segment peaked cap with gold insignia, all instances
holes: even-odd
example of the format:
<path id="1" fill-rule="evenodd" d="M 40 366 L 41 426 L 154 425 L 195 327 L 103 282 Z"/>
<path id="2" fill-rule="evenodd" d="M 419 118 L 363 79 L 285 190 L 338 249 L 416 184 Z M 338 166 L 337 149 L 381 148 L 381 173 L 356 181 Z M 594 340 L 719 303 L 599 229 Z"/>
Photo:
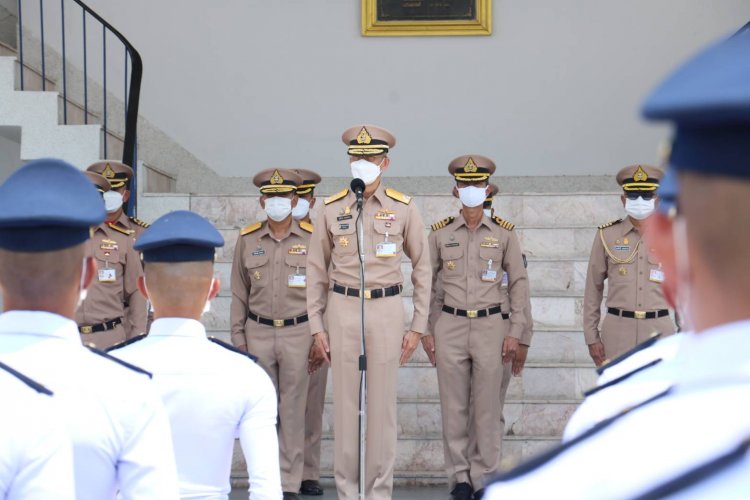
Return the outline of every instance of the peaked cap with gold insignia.
<path id="1" fill-rule="evenodd" d="M 87 171 L 99 174 L 105 177 L 109 182 L 114 190 L 127 185 L 133 176 L 133 169 L 129 166 L 121 162 L 114 160 L 103 160 L 92 164 L 87 169 Z"/>
<path id="2" fill-rule="evenodd" d="M 466 182 L 481 182 L 486 180 L 495 172 L 496 167 L 493 161 L 485 156 L 477 155 L 463 155 L 456 158 L 450 162 L 448 169 L 450 173 L 457 181 Z"/>
<path id="3" fill-rule="evenodd" d="M 89 180 L 93 183 L 100 193 L 103 193 L 111 190 L 111 186 L 109 181 L 103 176 L 97 173 L 86 170 L 85 174 Z"/>
<path id="4" fill-rule="evenodd" d="M 259 188 L 262 194 L 283 194 L 295 192 L 298 185 L 302 183 L 301 177 L 292 170 L 280 168 L 270 168 L 262 171 L 255 175 L 253 179 L 254 185 Z"/>
<path id="5" fill-rule="evenodd" d="M 663 175 L 663 171 L 657 167 L 646 165 L 631 165 L 620 170 L 617 175 L 617 183 L 622 186 L 624 191 L 643 191 L 647 192 L 656 190 Z"/>
<path id="6" fill-rule="evenodd" d="M 305 169 L 293 169 L 294 172 L 301 177 L 301 183 L 297 186 L 296 191 L 298 195 L 303 195 L 312 193 L 315 188 L 321 181 L 321 176 L 313 171 Z"/>
<path id="7" fill-rule="evenodd" d="M 348 147 L 348 154 L 354 156 L 374 156 L 388 153 L 391 148 L 395 147 L 396 140 L 392 133 L 378 125 L 355 125 L 342 133 L 342 140 Z"/>

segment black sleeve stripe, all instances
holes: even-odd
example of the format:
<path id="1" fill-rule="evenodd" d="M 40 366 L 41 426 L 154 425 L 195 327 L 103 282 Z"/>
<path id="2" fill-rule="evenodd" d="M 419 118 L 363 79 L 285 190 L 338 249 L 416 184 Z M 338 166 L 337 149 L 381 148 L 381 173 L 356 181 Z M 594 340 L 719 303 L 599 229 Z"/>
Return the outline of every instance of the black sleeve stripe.
<path id="1" fill-rule="evenodd" d="M 229 350 L 247 357 L 251 359 L 252 361 L 257 363 L 258 357 L 250 353 L 247 353 L 238 349 L 232 345 L 220 340 L 215 337 L 207 337 L 212 342 L 225 348 Z"/>
<path id="2" fill-rule="evenodd" d="M 0 362 L 0 369 L 4 370 L 17 378 L 29 387 L 39 393 L 51 396 L 53 395 L 53 392 L 41 384 L 12 368 L 4 363 Z"/>
<path id="3" fill-rule="evenodd" d="M 612 360 L 596 369 L 597 373 L 600 375 L 609 368 L 618 364 L 633 355 L 655 344 L 662 334 L 658 333 L 657 334 L 645 341 L 637 345 L 633 348 L 618 356 Z"/>
<path id="4" fill-rule="evenodd" d="M 588 390 L 583 393 L 585 397 L 595 394 L 600 391 L 618 384 L 623 381 L 638 373 L 654 366 L 662 362 L 662 358 L 660 358 L 650 362 L 631 371 L 606 383 Z"/>
<path id="5" fill-rule="evenodd" d="M 141 368 L 135 365 L 129 363 L 113 356 L 101 350 L 95 348 L 91 346 L 86 346 L 90 351 L 134 371 L 145 375 L 151 378 L 153 377 L 152 373 Z"/>

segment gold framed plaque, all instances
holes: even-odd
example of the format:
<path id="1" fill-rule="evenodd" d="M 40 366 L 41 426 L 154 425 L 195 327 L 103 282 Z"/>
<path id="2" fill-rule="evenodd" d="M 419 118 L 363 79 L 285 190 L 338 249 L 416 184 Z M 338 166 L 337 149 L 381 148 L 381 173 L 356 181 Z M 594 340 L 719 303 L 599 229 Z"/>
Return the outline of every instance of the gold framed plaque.
<path id="1" fill-rule="evenodd" d="M 363 36 L 427 36 L 490 35 L 492 31 L 491 6 L 493 0 L 361 0 L 361 28 Z"/>

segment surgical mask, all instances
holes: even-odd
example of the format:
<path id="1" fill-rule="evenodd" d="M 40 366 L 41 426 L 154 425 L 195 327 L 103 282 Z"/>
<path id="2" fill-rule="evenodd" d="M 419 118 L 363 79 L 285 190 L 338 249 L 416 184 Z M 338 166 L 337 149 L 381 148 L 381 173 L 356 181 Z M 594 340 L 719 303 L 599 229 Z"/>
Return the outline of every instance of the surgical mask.
<path id="1" fill-rule="evenodd" d="M 486 217 L 491 218 L 492 214 L 492 213 L 491 209 L 483 209 L 484 214 Z"/>
<path id="2" fill-rule="evenodd" d="M 377 165 L 364 159 L 360 159 L 350 163 L 353 178 L 359 178 L 367 185 L 372 184 L 380 176 L 381 172 L 380 168 L 384 160 L 384 159 Z"/>
<path id="3" fill-rule="evenodd" d="M 300 220 L 306 217 L 309 212 L 310 207 L 310 203 L 307 199 L 299 197 L 297 204 L 292 210 L 292 215 L 295 220 Z"/>
<path id="4" fill-rule="evenodd" d="M 459 198 L 463 205 L 470 208 L 482 205 L 487 197 L 486 187 L 466 186 L 458 189 Z"/>
<path id="5" fill-rule="evenodd" d="M 277 222 L 284 221 L 292 212 L 291 200 L 292 199 L 278 196 L 265 199 L 265 212 L 269 218 Z"/>
<path id="6" fill-rule="evenodd" d="M 694 320 L 692 316 L 692 301 L 689 254 L 688 247 L 687 222 L 683 217 L 677 216 L 673 222 L 673 240 L 677 278 L 676 288 L 676 308 L 681 320 L 682 331 L 694 331 L 695 327 Z"/>
<path id="7" fill-rule="evenodd" d="M 82 269 L 80 278 L 79 283 L 79 298 L 76 308 L 77 310 L 86 299 L 87 295 L 87 290 L 84 286 L 85 279 L 87 268 L 87 264 L 88 258 L 84 256 L 82 263 Z"/>
<path id="8" fill-rule="evenodd" d="M 625 208 L 627 214 L 637 220 L 642 220 L 647 218 L 654 211 L 655 205 L 655 199 L 645 200 L 639 196 L 636 200 L 626 199 Z"/>
<path id="9" fill-rule="evenodd" d="M 123 195 L 119 192 L 111 190 L 103 193 L 103 198 L 105 206 L 105 210 L 109 213 L 114 212 L 121 208 L 123 203 Z"/>

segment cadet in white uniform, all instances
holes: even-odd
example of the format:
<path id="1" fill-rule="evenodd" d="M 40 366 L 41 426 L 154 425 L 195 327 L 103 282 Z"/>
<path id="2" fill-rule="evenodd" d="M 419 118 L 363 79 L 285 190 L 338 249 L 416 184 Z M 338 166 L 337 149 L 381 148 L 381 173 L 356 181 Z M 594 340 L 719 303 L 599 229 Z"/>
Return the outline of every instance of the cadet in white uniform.
<path id="1" fill-rule="evenodd" d="M 5 364 L 0 363 L 0 396 L 5 403 L 0 414 L 0 498 L 7 500 L 24 500 L 28 499 L 45 500 L 75 500 L 75 494 L 71 445 L 65 429 L 58 420 L 50 417 L 56 413 L 51 391 Z"/>
<path id="2" fill-rule="evenodd" d="M 90 230 L 104 220 L 104 207 L 101 196 L 87 178 L 76 168 L 59 160 L 45 159 L 31 162 L 17 170 L 0 187 L 0 285 L 3 289 L 5 314 L 0 315 L 0 359 L 54 391 L 59 410 L 52 418 L 60 418 L 67 428 L 73 447 L 77 500 L 112 500 L 118 490 L 120 499 L 177 499 L 177 479 L 166 412 L 151 383 L 149 374 L 99 352 L 92 351 L 82 345 L 74 318 L 76 306 L 96 275 L 96 261 L 87 253 Z"/>
<path id="3" fill-rule="evenodd" d="M 213 278 L 215 248 L 225 245 L 223 238 L 209 222 L 193 212 L 177 211 L 162 216 L 137 239 L 135 249 L 143 253 L 144 273 L 138 285 L 153 305 L 155 319 L 147 336 L 137 337 L 109 350 L 114 356 L 139 365 L 152 372 L 169 414 L 180 486 L 180 496 L 184 499 L 227 499 L 234 440 L 238 433 L 247 464 L 251 499 L 278 499 L 282 496 L 277 435 L 277 396 L 270 378 L 251 356 L 217 340 L 207 338 L 205 328 L 199 321 L 203 310 L 219 291 L 219 280 Z"/>

